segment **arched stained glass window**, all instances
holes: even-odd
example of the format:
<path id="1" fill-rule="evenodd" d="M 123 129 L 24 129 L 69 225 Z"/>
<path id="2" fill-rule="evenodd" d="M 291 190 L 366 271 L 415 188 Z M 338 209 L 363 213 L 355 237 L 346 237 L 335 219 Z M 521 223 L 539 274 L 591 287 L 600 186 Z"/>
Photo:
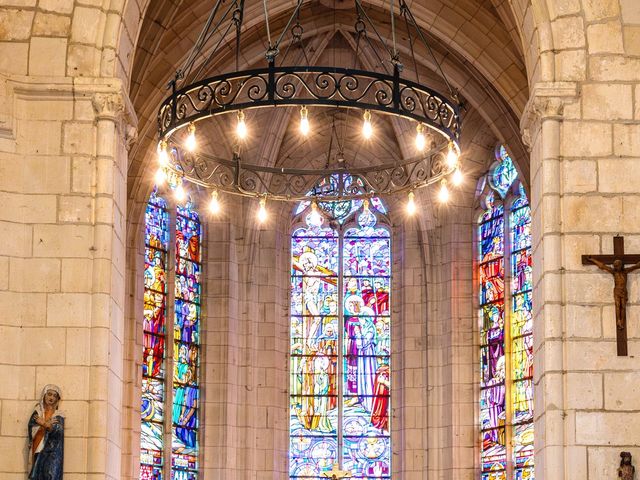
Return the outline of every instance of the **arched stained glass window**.
<path id="1" fill-rule="evenodd" d="M 201 227 L 198 216 L 191 203 L 177 207 L 175 217 L 175 271 L 167 271 L 167 260 L 170 254 L 169 225 L 170 217 L 166 202 L 153 190 L 145 214 L 144 344 L 142 382 L 140 480 L 161 480 L 168 477 L 174 480 L 196 480 L 198 467 L 199 387 L 198 383 L 201 275 Z M 173 329 L 166 329 L 168 286 L 172 281 L 175 286 L 173 293 Z M 170 454 L 164 440 L 167 431 L 171 431 Z M 173 355 L 165 356 L 166 345 L 173 345 Z"/>
<path id="2" fill-rule="evenodd" d="M 290 424 L 290 479 L 319 479 L 336 464 L 356 478 L 390 478 L 391 467 L 390 430 L 390 286 L 391 267 L 390 235 L 383 205 L 377 198 L 371 201 L 319 202 L 323 214 L 321 223 L 313 216 L 310 202 L 302 202 L 298 209 L 292 239 L 291 305 Z M 344 182 L 355 180 L 348 176 Z M 322 183 L 314 191 L 321 191 Z"/>
<path id="3" fill-rule="evenodd" d="M 161 480 L 164 462 L 163 446 L 164 430 L 165 382 L 166 376 L 164 357 L 166 338 L 166 318 L 167 290 L 166 285 L 169 242 L 169 218 L 166 201 L 154 190 L 147 205 L 145 215 L 145 260 L 144 283 L 143 359 L 141 416 L 141 427 L 140 478 L 146 480 Z"/>
<path id="4" fill-rule="evenodd" d="M 479 221 L 478 243 L 479 247 L 480 334 L 481 346 L 480 423 L 482 434 L 482 480 L 534 480 L 533 423 L 533 351 L 531 285 L 531 214 L 526 195 L 517 175 L 516 168 L 502 145 L 496 152 L 497 162 L 489 173 L 482 199 L 484 210 Z M 505 262 L 510 267 L 505 270 Z"/>

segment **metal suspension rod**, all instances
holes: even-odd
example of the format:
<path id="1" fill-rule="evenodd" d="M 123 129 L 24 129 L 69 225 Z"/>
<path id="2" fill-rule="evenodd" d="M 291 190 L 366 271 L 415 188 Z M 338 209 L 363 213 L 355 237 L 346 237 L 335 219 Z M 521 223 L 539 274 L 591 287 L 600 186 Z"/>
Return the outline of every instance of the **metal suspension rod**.
<path id="1" fill-rule="evenodd" d="M 244 0 L 240 0 L 240 4 L 239 8 L 234 11 L 233 17 L 236 28 L 236 64 L 236 70 L 239 70 L 239 61 L 241 38 L 241 31 L 244 15 Z"/>
<path id="2" fill-rule="evenodd" d="M 416 82 L 420 84 L 420 79 L 417 61 L 415 55 L 414 47 L 413 38 L 411 34 L 409 23 L 407 17 L 403 16 L 405 21 L 406 29 L 410 47 L 411 55 L 414 66 L 414 68 L 416 75 Z"/>
<path id="3" fill-rule="evenodd" d="M 217 1 L 206 22 L 204 27 L 190 52 L 188 57 L 181 68 L 177 72 L 183 73 L 186 69 L 190 69 L 197 56 L 197 54 L 204 42 L 204 38 L 214 19 L 218 9 L 222 2 L 222 0 L 217 0 Z"/>
<path id="4" fill-rule="evenodd" d="M 303 0 L 298 0 L 298 2 L 294 11 L 290 17 L 287 24 L 283 30 L 276 43 L 274 46 L 275 49 L 277 49 L 281 42 L 286 32 L 288 31 L 292 21 L 297 15 L 300 9 L 303 2 Z"/>
<path id="5" fill-rule="evenodd" d="M 393 54 L 389 48 L 387 44 L 383 39 L 375 27 L 372 21 L 362 6 L 360 0 L 355 0 L 358 13 L 362 15 L 367 21 L 372 28 L 378 39 L 393 60 Z"/>
<path id="6" fill-rule="evenodd" d="M 440 74 L 444 81 L 448 89 L 450 94 L 457 100 L 457 96 L 449 83 L 447 78 L 442 69 L 440 64 L 437 60 L 429 44 L 426 40 L 413 15 L 405 1 L 405 0 L 401 0 L 401 8 L 406 18 L 407 15 L 417 32 L 419 37 L 424 45 L 428 50 L 436 65 Z"/>
<path id="7" fill-rule="evenodd" d="M 265 22 L 267 34 L 268 44 L 269 48 L 273 47 L 272 46 L 270 30 L 269 19 L 267 5 L 267 0 L 263 0 L 263 6 L 265 18 Z"/>
<path id="8" fill-rule="evenodd" d="M 392 38 L 393 50 L 393 59 L 398 60 L 399 56 L 396 43 L 395 20 L 395 13 L 394 11 L 395 7 L 394 0 L 390 0 L 390 10 Z"/>

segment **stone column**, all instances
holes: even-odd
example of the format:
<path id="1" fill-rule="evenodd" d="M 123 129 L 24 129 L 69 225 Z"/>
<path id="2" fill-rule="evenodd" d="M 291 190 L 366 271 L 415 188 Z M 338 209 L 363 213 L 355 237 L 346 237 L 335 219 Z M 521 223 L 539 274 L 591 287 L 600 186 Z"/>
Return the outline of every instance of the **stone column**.
<path id="1" fill-rule="evenodd" d="M 566 368 L 564 351 L 565 321 L 565 284 L 563 258 L 564 243 L 562 234 L 561 129 L 565 104 L 576 99 L 576 88 L 570 84 L 544 84 L 534 89 L 522 122 L 523 136 L 531 151 L 531 178 L 532 238 L 534 341 L 534 378 L 535 454 L 536 476 L 548 479 L 564 479 L 566 446 L 570 442 L 572 418 L 567 418 L 565 399 Z"/>
<path id="2" fill-rule="evenodd" d="M 93 261 L 91 297 L 91 336 L 89 418 L 88 424 L 90 439 L 87 472 L 99 478 L 120 478 L 123 370 L 124 316 L 124 279 L 125 237 L 124 226 L 125 196 L 123 188 L 126 183 L 126 152 L 124 142 L 123 101 L 120 93 L 96 93 L 92 99 L 97 125 L 96 133 L 95 182 L 93 186 Z"/>

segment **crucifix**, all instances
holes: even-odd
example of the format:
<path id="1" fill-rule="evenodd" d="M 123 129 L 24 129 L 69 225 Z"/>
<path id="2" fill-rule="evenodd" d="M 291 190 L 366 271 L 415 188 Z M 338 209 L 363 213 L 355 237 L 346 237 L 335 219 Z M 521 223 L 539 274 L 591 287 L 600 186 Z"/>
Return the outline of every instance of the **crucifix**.
<path id="1" fill-rule="evenodd" d="M 628 356 L 627 343 L 626 304 L 628 299 L 627 282 L 627 277 L 628 273 L 640 269 L 640 255 L 624 255 L 624 237 L 620 236 L 614 236 L 614 251 L 613 255 L 582 255 L 582 265 L 595 265 L 614 276 L 614 289 L 613 293 L 614 297 L 616 318 L 617 346 L 617 352 L 618 356 Z M 629 267 L 625 268 L 625 264 L 633 264 Z"/>
<path id="2" fill-rule="evenodd" d="M 323 474 L 326 477 L 331 479 L 332 480 L 340 480 L 344 478 L 351 477 L 351 476 L 350 472 L 346 471 L 340 470 L 338 463 L 334 464 L 334 465 L 332 470 Z"/>

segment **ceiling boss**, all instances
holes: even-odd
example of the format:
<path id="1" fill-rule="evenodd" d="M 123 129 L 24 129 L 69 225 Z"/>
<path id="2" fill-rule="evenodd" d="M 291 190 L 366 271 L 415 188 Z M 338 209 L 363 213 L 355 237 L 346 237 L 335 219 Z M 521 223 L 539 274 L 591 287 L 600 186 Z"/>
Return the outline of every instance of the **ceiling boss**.
<path id="1" fill-rule="evenodd" d="M 264 52 L 265 66 L 248 70 L 240 70 L 240 60 L 244 58 L 242 35 L 248 30 L 243 23 L 249 2 L 217 0 L 203 29 L 185 61 L 169 85 L 170 93 L 158 109 L 158 163 L 156 183 L 170 182 L 179 201 L 184 201 L 189 184 L 210 190 L 210 208 L 213 214 L 221 210 L 220 193 L 253 197 L 259 202 L 257 216 L 260 222 L 267 220 L 268 201 L 298 201 L 309 198 L 308 192 L 323 179 L 358 177 L 360 182 L 328 182 L 330 191 L 317 192 L 324 202 L 352 200 L 401 194 L 406 195 L 408 215 L 416 212 L 415 191 L 431 185 L 438 185 L 438 200 L 448 202 L 450 184 L 459 185 L 463 179 L 460 166 L 461 102 L 448 80 L 427 39 L 404 0 L 391 0 L 390 33 L 384 36 L 376 28 L 370 17 L 373 7 L 365 9 L 359 0 L 355 0 L 351 17 L 342 16 L 349 7 L 343 2 L 333 6 L 342 18 L 354 18 L 354 24 L 348 28 L 334 20 L 334 31 L 339 30 L 353 49 L 353 59 L 333 54 L 333 61 L 318 65 L 326 56 L 310 60 L 313 50 L 305 37 L 305 21 L 312 23 L 313 16 L 307 2 L 299 0 L 290 14 L 276 23 L 280 34 L 271 31 L 267 1 L 260 4 L 266 20 L 267 47 Z M 245 146 L 249 136 L 269 133 L 270 124 L 251 124 L 253 110 L 290 108 L 292 115 L 299 115 L 298 128 L 301 139 L 311 136 L 322 115 L 331 117 L 331 132 L 327 131 L 326 164 L 321 168 L 288 168 L 262 165 Z M 384 118 L 405 131 L 415 131 L 415 142 L 398 158 L 359 166 L 344 153 L 345 137 L 360 129 L 362 142 L 371 142 Z M 215 153 L 199 133 L 221 125 L 235 125 L 232 153 L 226 156 Z M 419 47 L 419 54 L 429 56 L 439 78 L 436 83 L 447 90 L 446 96 L 421 82 L 416 56 Z M 231 48 L 235 56 L 235 68 L 225 73 L 212 73 L 214 60 L 227 54 Z M 414 65 L 410 78 L 404 75 L 403 55 Z M 336 116 L 348 125 L 348 129 L 336 127 Z M 401 36 L 405 44 L 396 42 Z"/>

